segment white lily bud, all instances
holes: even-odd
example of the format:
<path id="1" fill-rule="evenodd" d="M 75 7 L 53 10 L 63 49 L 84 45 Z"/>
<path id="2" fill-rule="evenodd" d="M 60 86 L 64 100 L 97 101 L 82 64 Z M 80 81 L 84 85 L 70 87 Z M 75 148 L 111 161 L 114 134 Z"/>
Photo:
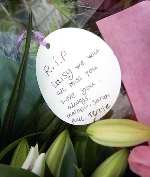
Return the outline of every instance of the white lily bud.
<path id="1" fill-rule="evenodd" d="M 25 161 L 22 166 L 23 169 L 29 170 L 41 177 L 44 177 L 45 163 L 45 153 L 41 153 L 39 156 L 38 145 L 34 146 L 36 147 L 31 147 L 27 157 Z"/>
<path id="2" fill-rule="evenodd" d="M 40 176 L 41 177 L 45 176 L 44 175 L 45 163 L 45 153 L 41 153 L 37 159 L 36 160 L 32 169 L 32 172 Z"/>
<path id="3" fill-rule="evenodd" d="M 32 170 L 33 167 L 35 162 L 39 155 L 38 149 L 38 145 L 34 146 L 36 147 L 31 147 L 28 155 L 25 161 L 22 166 L 22 168 L 28 170 Z"/>

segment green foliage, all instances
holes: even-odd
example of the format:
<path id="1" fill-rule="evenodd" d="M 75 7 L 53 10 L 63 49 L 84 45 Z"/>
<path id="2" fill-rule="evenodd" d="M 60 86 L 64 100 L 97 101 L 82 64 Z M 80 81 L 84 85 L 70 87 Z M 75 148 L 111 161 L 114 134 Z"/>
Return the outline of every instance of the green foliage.
<path id="1" fill-rule="evenodd" d="M 13 132 L 14 126 L 15 116 L 18 106 L 18 104 L 20 100 L 22 92 L 24 89 L 24 79 L 26 68 L 27 62 L 30 46 L 31 39 L 32 27 L 32 17 L 30 13 L 29 18 L 29 22 L 28 26 L 27 37 L 25 46 L 25 50 L 23 56 L 19 69 L 14 85 L 10 98 L 8 104 L 5 114 L 3 122 L 2 131 L 3 136 L 2 138 L 3 142 L 7 140 L 9 135 L 9 138 Z"/>
<path id="2" fill-rule="evenodd" d="M 37 108 L 37 102 L 38 102 L 41 95 L 40 92 L 37 82 L 36 77 L 35 71 L 35 67 L 33 66 L 28 65 L 25 79 L 24 92 L 23 91 L 22 99 L 18 107 L 18 109 L 16 113 L 15 124 L 15 130 L 16 128 L 17 130 L 19 126 L 19 132 L 16 130 L 18 135 L 22 129 L 20 129 L 20 126 L 23 126 L 22 121 L 29 121 L 30 117 L 29 117 L 32 112 L 35 112 L 35 105 Z M 0 76 L 1 74 L 0 81 L 0 105 L 1 105 L 0 110 L 0 114 L 1 122 L 4 118 L 4 115 L 8 104 L 11 93 L 15 79 L 16 75 L 17 75 L 18 65 L 17 63 L 6 58 L 0 58 Z"/>
<path id="3" fill-rule="evenodd" d="M 77 167 L 75 167 L 76 171 L 76 177 L 84 177 L 82 173 L 81 169 L 80 169 Z"/>
<path id="4" fill-rule="evenodd" d="M 127 167 L 128 161 L 128 151 L 125 149 L 123 149 L 115 153 L 104 161 L 95 171 L 92 175 L 91 177 L 119 177 L 123 174 L 124 174 L 125 171 Z"/>
<path id="5" fill-rule="evenodd" d="M 23 132 L 24 122 L 28 121 L 31 117 L 33 112 L 35 112 L 35 108 L 38 106 L 41 95 L 37 82 L 35 68 L 35 52 L 34 54 L 34 61 L 31 57 L 31 55 L 27 57 L 27 55 L 25 60 L 29 59 L 28 60 L 28 64 L 26 61 L 23 65 L 24 68 L 22 74 L 22 80 L 21 78 L 19 79 L 21 83 L 17 83 L 21 86 L 20 91 L 15 92 L 17 93 L 19 98 L 18 101 L 19 102 L 15 107 L 15 102 L 14 100 L 12 106 L 18 110 L 12 112 L 14 113 L 11 116 L 10 122 L 12 122 L 13 126 L 11 130 L 13 129 L 13 134 L 9 133 L 9 134 L 13 136 L 13 139 L 22 136 L 22 133 L 28 133 L 30 127 L 26 128 L 24 132 Z M 12 95 L 12 89 L 14 86 L 18 72 L 19 68 L 19 63 L 11 60 L 6 54 L 5 56 L 5 51 L 1 50 L 0 51 L 0 76 L 1 74 L 0 81 L 0 116 L 1 122 L 4 122 L 3 129 L 6 125 L 6 120 L 7 118 L 7 122 L 9 116 L 6 118 L 6 111 L 7 110 L 9 101 Z M 6 32 L 2 32 L 1 35 L 6 35 Z M 14 33 L 14 32 L 10 31 L 7 35 Z M 7 51 L 7 45 L 3 48 Z M 33 49 L 33 47 L 30 51 L 30 53 Z M 3 136 L 2 139 L 4 137 L 4 133 L 3 132 Z M 5 23 L 2 25 L 5 26 Z M 20 64 L 21 68 L 22 64 Z M 1 138 L 1 142 L 2 144 L 2 140 Z M 33 128 L 32 126 L 31 131 Z"/>
<path id="6" fill-rule="evenodd" d="M 75 149 L 78 161 L 79 166 L 87 177 L 96 167 L 99 161 L 101 154 L 100 156 L 100 151 L 99 147 L 100 147 L 99 145 L 93 142 L 87 137 L 79 137 L 75 142 Z"/>
<path id="7" fill-rule="evenodd" d="M 75 169 L 74 165 L 76 165 L 76 158 L 73 146 L 69 136 L 69 134 L 67 130 L 65 130 L 57 137 L 48 150 L 46 160 L 46 164 L 47 162 L 48 167 L 52 174 L 56 177 L 74 177 L 75 173 Z"/>
<path id="8" fill-rule="evenodd" d="M 30 134 L 16 140 L 5 147 L 0 153 L 0 162 L 5 156 L 6 154 L 7 156 L 7 152 L 8 153 L 12 150 L 25 138 L 26 138 L 38 135 L 38 134 L 42 134 L 40 133 L 32 133 L 34 134 Z"/>
<path id="9" fill-rule="evenodd" d="M 20 143 L 18 145 L 13 155 L 11 163 L 11 166 L 17 167 L 21 167 L 25 160 L 27 156 L 29 151 L 29 147 L 28 143 L 26 139 L 22 139 Z"/>
<path id="10" fill-rule="evenodd" d="M 20 168 L 10 167 L 12 166 L 4 165 L 0 164 L 0 177 L 38 177 L 38 176 L 28 171 L 24 170 Z"/>
<path id="11" fill-rule="evenodd" d="M 84 175 L 85 176 L 90 176 L 91 174 L 95 169 L 98 165 L 100 163 L 109 156 L 116 151 L 114 150 L 116 149 L 109 147 L 105 147 L 95 143 L 87 136 L 86 131 L 86 127 L 81 127 L 77 128 L 75 126 L 72 130 L 71 128 L 71 133 L 75 150 L 78 162 L 78 167 L 81 168 Z"/>

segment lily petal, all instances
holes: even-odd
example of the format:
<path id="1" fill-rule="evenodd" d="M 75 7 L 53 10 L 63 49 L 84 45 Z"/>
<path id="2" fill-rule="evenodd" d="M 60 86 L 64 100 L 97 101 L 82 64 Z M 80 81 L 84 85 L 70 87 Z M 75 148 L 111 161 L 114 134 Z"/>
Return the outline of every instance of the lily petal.
<path id="1" fill-rule="evenodd" d="M 28 155 L 25 161 L 22 166 L 23 169 L 31 170 L 32 169 L 35 162 L 39 155 L 38 149 L 38 145 L 34 146 L 36 147 L 31 147 Z"/>
<path id="2" fill-rule="evenodd" d="M 150 146 L 146 146 L 142 145 L 144 146 L 139 146 L 134 148 L 131 152 L 129 156 L 129 160 L 128 158 L 130 168 L 133 172 L 142 177 L 150 177 Z"/>
<path id="3" fill-rule="evenodd" d="M 33 167 L 32 172 L 42 177 L 43 176 L 44 176 L 45 162 L 45 153 L 41 153 L 37 159 L 36 160 Z"/>

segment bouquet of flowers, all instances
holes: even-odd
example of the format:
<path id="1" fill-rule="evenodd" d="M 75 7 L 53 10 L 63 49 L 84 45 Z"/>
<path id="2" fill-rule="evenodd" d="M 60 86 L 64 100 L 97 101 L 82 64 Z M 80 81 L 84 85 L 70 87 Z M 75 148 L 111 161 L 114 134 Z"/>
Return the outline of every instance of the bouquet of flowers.
<path id="1" fill-rule="evenodd" d="M 150 160 L 149 156 L 150 152 L 149 147 L 147 142 L 150 140 L 150 125 L 145 121 L 137 121 L 123 84 L 117 101 L 113 108 L 100 120 L 89 125 L 81 126 L 73 126 L 62 121 L 49 109 L 42 96 L 36 80 L 35 61 L 38 46 L 46 35 L 57 29 L 64 27 L 77 27 L 87 29 L 107 39 L 107 35 L 103 29 L 101 35 L 96 27 L 96 21 L 121 11 L 137 3 L 139 1 L 126 0 L 113 1 L 111 0 L 95 0 L 91 1 L 79 0 L 15 0 L 11 1 L 3 0 L 0 3 L 0 85 L 0 118 L 1 122 L 0 135 L 0 177 L 62 177 L 120 177 L 118 176 L 130 177 L 139 175 L 143 177 L 150 177 L 149 164 Z"/>

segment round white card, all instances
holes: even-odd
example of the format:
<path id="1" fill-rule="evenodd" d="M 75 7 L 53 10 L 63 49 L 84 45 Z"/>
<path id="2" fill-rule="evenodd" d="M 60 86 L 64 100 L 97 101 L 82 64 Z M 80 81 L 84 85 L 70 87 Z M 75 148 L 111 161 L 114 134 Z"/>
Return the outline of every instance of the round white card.
<path id="1" fill-rule="evenodd" d="M 50 48 L 49 49 L 44 46 L 40 46 L 38 51 L 36 63 L 36 72 L 39 86 L 42 94 L 45 100 L 49 107 L 59 118 L 68 123 L 76 125 L 82 125 L 91 123 L 101 118 L 111 109 L 115 102 L 117 98 L 120 91 L 121 81 L 121 74 L 119 64 L 116 57 L 111 49 L 101 38 L 90 32 L 82 29 L 74 28 L 64 28 L 56 31 L 47 36 L 44 41 L 50 44 Z"/>

